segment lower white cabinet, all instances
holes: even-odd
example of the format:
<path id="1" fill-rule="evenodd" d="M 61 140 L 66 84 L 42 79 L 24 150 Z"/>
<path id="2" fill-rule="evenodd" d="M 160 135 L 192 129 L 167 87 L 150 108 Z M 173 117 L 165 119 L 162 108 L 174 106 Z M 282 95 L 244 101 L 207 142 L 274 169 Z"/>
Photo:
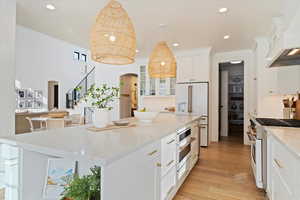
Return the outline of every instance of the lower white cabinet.
<path id="1" fill-rule="evenodd" d="M 299 169 L 300 163 L 300 159 L 298 158 L 288 150 L 286 146 L 279 142 L 279 141 L 269 133 L 268 138 L 268 185 L 267 192 L 270 200 L 300 200 L 300 194 L 299 190 L 300 186 L 300 167 Z"/>
<path id="2" fill-rule="evenodd" d="M 191 150 L 191 167 L 193 167 L 196 163 L 198 161 L 199 153 L 200 144 L 199 141 L 200 143 L 199 136 L 199 127 L 198 122 L 192 125 L 192 135 L 191 139 L 192 137 Z"/>
<path id="3" fill-rule="evenodd" d="M 102 190 L 103 190 L 102 199 L 115 200 L 125 199 L 132 200 L 160 200 L 160 190 L 161 170 L 160 163 L 161 155 L 160 151 L 161 145 L 161 141 L 158 141 L 136 152 L 135 152 L 124 158 L 111 164 L 103 169 L 103 182 L 104 182 Z"/>
<path id="4" fill-rule="evenodd" d="M 177 150 L 177 133 L 175 133 L 171 135 L 162 139 L 162 145 L 161 152 L 162 150 L 161 156 L 162 172 L 162 176 L 166 175 L 170 169 L 176 166 Z"/>
<path id="5" fill-rule="evenodd" d="M 169 200 L 169 199 L 173 193 L 176 187 L 176 166 L 175 166 L 162 178 L 161 183 L 161 200 Z"/>

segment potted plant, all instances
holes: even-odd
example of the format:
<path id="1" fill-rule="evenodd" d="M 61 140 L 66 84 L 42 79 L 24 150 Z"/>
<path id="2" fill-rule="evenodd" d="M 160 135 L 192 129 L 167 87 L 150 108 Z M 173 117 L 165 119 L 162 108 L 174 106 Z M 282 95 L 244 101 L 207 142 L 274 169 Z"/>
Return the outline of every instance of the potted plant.
<path id="1" fill-rule="evenodd" d="M 84 101 L 90 106 L 95 108 L 94 110 L 93 119 L 93 123 L 95 127 L 100 128 L 106 127 L 109 123 L 109 111 L 113 109 L 112 105 L 111 104 L 119 95 L 119 88 L 115 87 L 110 87 L 106 84 L 101 85 L 100 87 L 96 87 L 94 83 L 87 91 L 87 92 L 83 98 Z"/>
<path id="2" fill-rule="evenodd" d="M 62 200 L 100 200 L 101 198 L 101 168 L 96 166 L 90 169 L 92 174 L 84 176 L 80 177 L 76 174 L 73 179 L 69 180 L 68 179 L 67 185 L 64 190 Z"/>

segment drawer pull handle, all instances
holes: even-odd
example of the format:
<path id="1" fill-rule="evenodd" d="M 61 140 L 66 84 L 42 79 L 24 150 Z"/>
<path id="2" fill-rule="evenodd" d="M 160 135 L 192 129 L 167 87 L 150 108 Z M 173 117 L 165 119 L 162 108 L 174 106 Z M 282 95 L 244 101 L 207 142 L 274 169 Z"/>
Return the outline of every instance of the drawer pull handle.
<path id="1" fill-rule="evenodd" d="M 168 145 L 173 143 L 174 141 L 175 143 L 175 139 L 172 140 L 167 143 Z"/>
<path id="2" fill-rule="evenodd" d="M 168 167 L 173 163 L 174 163 L 174 160 L 173 160 L 167 164 L 167 168 Z"/>
<path id="3" fill-rule="evenodd" d="M 151 156 L 155 155 L 158 151 L 159 150 L 155 150 L 152 152 L 148 153 L 148 156 Z"/>
<path id="4" fill-rule="evenodd" d="M 162 167 L 161 163 L 157 163 L 157 167 Z"/>
<path id="5" fill-rule="evenodd" d="M 284 168 L 280 162 L 276 159 L 274 159 L 274 161 L 279 168 L 282 169 Z"/>
<path id="6" fill-rule="evenodd" d="M 200 126 L 201 130 L 202 129 L 206 128 L 206 126 Z"/>

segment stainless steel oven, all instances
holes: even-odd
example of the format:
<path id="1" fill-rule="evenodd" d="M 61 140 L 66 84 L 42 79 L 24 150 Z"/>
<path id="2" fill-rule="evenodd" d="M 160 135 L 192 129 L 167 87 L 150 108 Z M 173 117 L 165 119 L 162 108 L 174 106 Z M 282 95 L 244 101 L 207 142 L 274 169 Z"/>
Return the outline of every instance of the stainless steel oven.
<path id="1" fill-rule="evenodd" d="M 251 145 L 251 164 L 253 172 L 255 178 L 256 186 L 259 188 L 263 188 L 263 175 L 262 170 L 263 166 L 262 149 L 263 144 L 262 143 L 262 139 L 258 137 L 257 133 L 257 129 L 256 124 L 252 121 L 251 120 L 251 125 L 249 126 L 247 134 Z"/>
<path id="2" fill-rule="evenodd" d="M 185 127 L 185 128 L 178 130 L 178 141 L 177 150 L 178 154 L 177 159 L 178 163 L 177 164 L 177 174 L 178 180 L 181 180 L 188 172 L 190 168 L 190 164 L 191 148 L 191 128 L 189 127 Z"/>

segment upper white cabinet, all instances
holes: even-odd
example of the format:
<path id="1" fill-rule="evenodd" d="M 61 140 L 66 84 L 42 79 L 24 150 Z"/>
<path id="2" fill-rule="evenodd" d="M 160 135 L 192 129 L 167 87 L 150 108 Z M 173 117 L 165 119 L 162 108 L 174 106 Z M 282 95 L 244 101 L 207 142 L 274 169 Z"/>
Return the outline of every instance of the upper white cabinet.
<path id="1" fill-rule="evenodd" d="M 278 69 L 277 78 L 277 83 L 278 91 L 277 89 L 278 94 L 284 95 L 295 94 L 300 91 L 300 66 L 294 67 L 296 66 L 292 66 L 288 67 L 283 67 Z"/>
<path id="2" fill-rule="evenodd" d="M 202 49 L 198 51 L 200 52 L 193 52 L 193 54 L 187 55 L 189 54 L 181 55 L 180 54 L 176 56 L 177 64 L 177 83 L 188 82 L 208 82 L 210 78 L 210 49 Z"/>

